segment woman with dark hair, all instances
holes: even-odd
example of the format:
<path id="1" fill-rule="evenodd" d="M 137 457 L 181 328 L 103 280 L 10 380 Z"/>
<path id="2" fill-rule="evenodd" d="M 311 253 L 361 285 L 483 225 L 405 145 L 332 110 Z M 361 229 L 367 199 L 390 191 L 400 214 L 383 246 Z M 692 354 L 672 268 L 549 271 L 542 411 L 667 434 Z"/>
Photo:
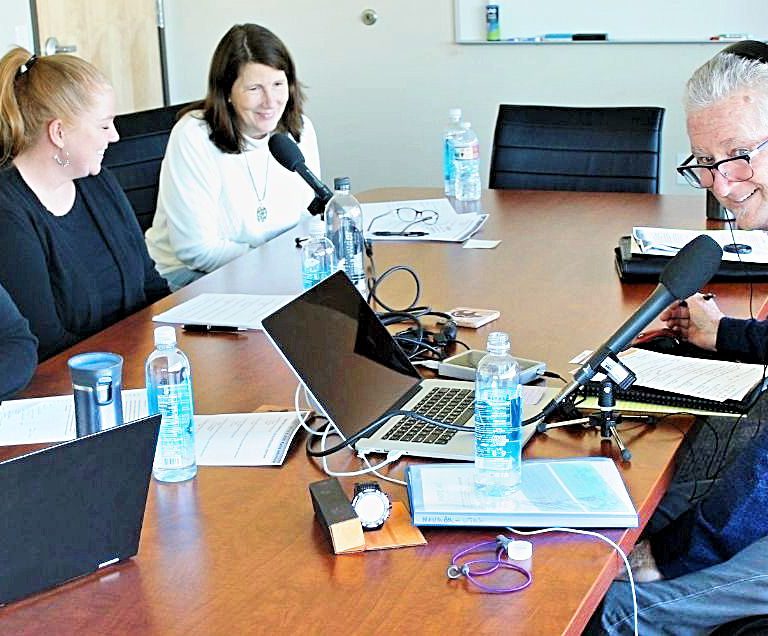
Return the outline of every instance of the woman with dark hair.
<path id="1" fill-rule="evenodd" d="M 38 356 L 42 360 L 169 293 L 167 285 L 154 268 L 133 210 L 115 179 L 100 167 L 106 147 L 119 138 L 113 122 L 115 114 L 114 93 L 106 78 L 88 62 L 71 55 L 34 56 L 19 46 L 0 58 L 0 175 L 0 283 L 5 287 L 39 341 Z"/>
<path id="2" fill-rule="evenodd" d="M 177 289 L 295 226 L 314 195 L 298 175 L 285 169 L 271 157 L 268 147 L 269 136 L 273 131 L 289 133 L 299 145 L 308 167 L 319 175 L 319 158 L 315 131 L 309 119 L 303 113 L 303 95 L 290 54 L 283 43 L 266 28 L 252 24 L 232 26 L 219 43 L 211 61 L 206 99 L 188 107 L 172 131 L 162 166 L 157 208 L 152 227 L 145 233 L 149 251 L 172 289 Z"/>

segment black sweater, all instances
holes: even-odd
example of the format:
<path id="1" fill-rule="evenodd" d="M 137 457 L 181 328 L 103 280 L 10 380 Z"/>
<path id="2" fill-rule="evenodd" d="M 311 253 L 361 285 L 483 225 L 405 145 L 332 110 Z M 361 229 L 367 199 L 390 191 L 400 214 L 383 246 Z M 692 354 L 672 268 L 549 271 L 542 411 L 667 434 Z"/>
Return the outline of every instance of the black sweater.
<path id="1" fill-rule="evenodd" d="M 0 400 L 10 397 L 27 384 L 35 371 L 37 359 L 37 342 L 34 336 L 30 332 L 27 321 L 20 313 L 5 289 L 0 286 Z"/>
<path id="2" fill-rule="evenodd" d="M 66 241 L 56 232 L 57 218 L 45 209 L 14 167 L 0 171 L 0 284 L 4 285 L 21 312 L 29 321 L 31 330 L 39 340 L 38 358 L 43 360 L 109 325 L 102 304 L 103 292 L 92 278 L 90 268 L 77 247 Z M 122 306 L 117 318 L 123 317 L 166 295 L 169 291 L 166 282 L 158 274 L 149 256 L 138 223 L 127 199 L 112 175 L 103 169 L 99 175 L 75 180 L 78 193 L 93 216 L 92 231 L 104 241 L 119 275 L 114 278 L 121 281 Z"/>

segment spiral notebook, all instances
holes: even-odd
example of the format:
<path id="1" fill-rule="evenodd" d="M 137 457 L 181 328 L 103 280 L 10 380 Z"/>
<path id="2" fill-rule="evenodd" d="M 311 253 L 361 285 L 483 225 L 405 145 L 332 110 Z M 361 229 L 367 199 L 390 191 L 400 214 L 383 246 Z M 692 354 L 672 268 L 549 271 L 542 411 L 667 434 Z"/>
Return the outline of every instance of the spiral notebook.
<path id="1" fill-rule="evenodd" d="M 619 354 L 621 359 L 637 376 L 635 383 L 627 390 L 614 390 L 616 399 L 640 403 L 648 403 L 706 412 L 740 414 L 747 413 L 754 405 L 768 384 L 763 365 L 747 364 L 728 361 L 679 356 L 636 348 L 632 348 Z M 584 395 L 596 397 L 602 377 L 598 375 L 584 387 Z M 590 404 L 579 404 L 589 409 Z"/>

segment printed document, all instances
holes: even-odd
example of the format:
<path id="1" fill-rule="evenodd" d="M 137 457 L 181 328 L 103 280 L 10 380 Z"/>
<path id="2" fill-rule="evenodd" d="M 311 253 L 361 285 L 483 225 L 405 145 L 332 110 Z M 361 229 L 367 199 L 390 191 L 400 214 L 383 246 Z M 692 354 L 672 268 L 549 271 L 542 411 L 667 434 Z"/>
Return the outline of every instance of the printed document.
<path id="1" fill-rule="evenodd" d="M 703 234 L 712 237 L 722 248 L 729 244 L 737 243 L 749 246 L 751 252 L 738 254 L 724 250 L 723 260 L 762 263 L 768 263 L 768 235 L 761 230 L 709 230 L 711 231 L 645 227 L 634 227 L 632 231 L 632 253 L 650 255 L 673 256 L 685 245 L 696 237 Z"/>
<path id="2" fill-rule="evenodd" d="M 463 242 L 477 232 L 487 220 L 488 214 L 466 213 L 460 214 L 455 211 L 447 198 L 437 199 L 399 201 L 361 204 L 365 238 L 374 240 Z"/>
<path id="3" fill-rule="evenodd" d="M 763 379 L 763 365 L 758 365 L 671 355 L 637 348 L 631 348 L 619 354 L 620 359 L 636 374 L 637 378 L 633 386 L 644 387 L 694 397 L 722 402 L 726 400 L 741 400 Z M 593 378 L 597 381 L 603 377 L 599 373 Z"/>
<path id="4" fill-rule="evenodd" d="M 76 438 L 74 399 L 73 395 L 57 396 L 3 401 L 0 405 L 0 446 L 23 444 L 52 443 L 70 440 Z M 148 415 L 148 409 L 145 389 L 122 390 L 123 419 L 126 423 Z"/>
<path id="5" fill-rule="evenodd" d="M 261 320 L 294 298 L 294 295 L 263 295 L 212 293 L 203 293 L 154 317 L 152 321 L 190 325 L 200 325 L 206 327 L 228 327 L 236 329 L 262 329 Z"/>
<path id="6" fill-rule="evenodd" d="M 197 461 L 199 465 L 236 466 L 282 465 L 288 448 L 300 425 L 294 412 L 277 412 L 212 415 L 195 415 Z M 74 399 L 72 395 L 46 397 L 4 401 L 0 406 L 0 446 L 60 442 L 76 439 Z M 123 419 L 126 423 L 149 415 L 145 389 L 122 390 Z"/>
<path id="7" fill-rule="evenodd" d="M 281 465 L 284 461 L 288 448 L 300 425 L 295 411 L 284 412 L 249 413 L 195 416 L 196 432 L 196 452 L 198 464 L 210 466 L 242 466 Z"/>

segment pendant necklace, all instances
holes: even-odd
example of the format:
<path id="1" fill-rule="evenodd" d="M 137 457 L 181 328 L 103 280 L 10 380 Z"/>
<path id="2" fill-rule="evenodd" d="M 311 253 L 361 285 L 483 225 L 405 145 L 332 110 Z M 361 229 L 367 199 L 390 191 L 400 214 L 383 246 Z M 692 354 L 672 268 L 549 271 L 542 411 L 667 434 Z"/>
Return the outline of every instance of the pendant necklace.
<path id="1" fill-rule="evenodd" d="M 270 161 L 271 156 L 267 153 L 267 160 L 263 191 L 260 196 L 251 168 L 247 153 L 244 151 L 244 157 L 252 185 L 258 202 L 258 206 L 256 212 L 257 221 L 264 223 L 267 219 L 268 211 L 263 202 L 266 196 Z"/>

